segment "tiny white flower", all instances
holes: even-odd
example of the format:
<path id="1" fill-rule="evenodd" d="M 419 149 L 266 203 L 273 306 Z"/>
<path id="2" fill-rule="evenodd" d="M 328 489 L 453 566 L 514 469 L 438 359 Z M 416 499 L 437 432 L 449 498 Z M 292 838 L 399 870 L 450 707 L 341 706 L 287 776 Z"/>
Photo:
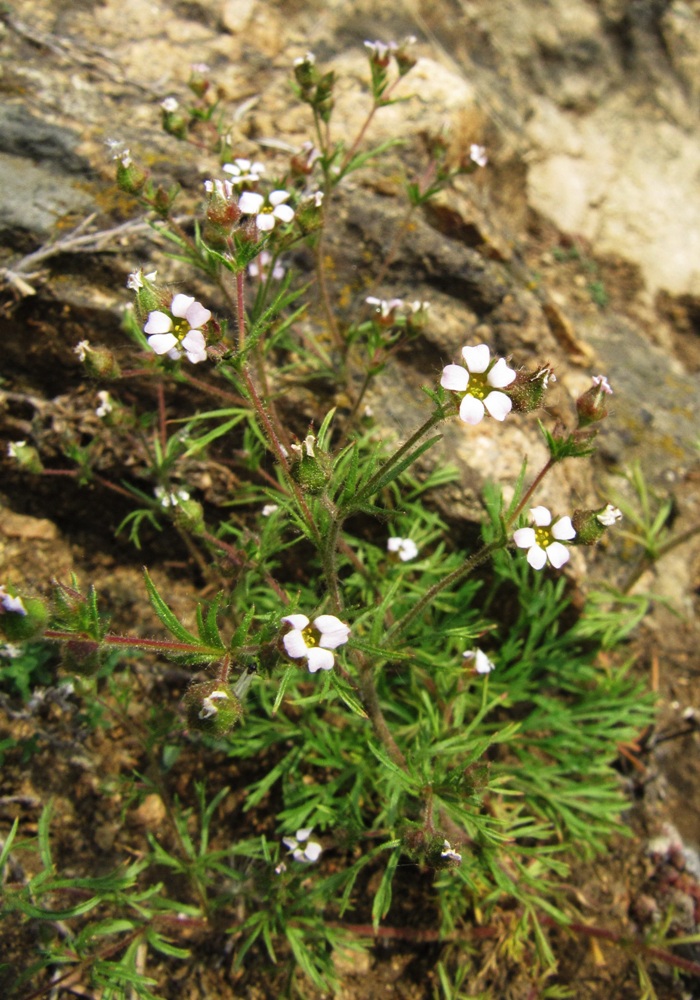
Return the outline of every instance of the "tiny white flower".
<path id="1" fill-rule="evenodd" d="M 388 44 L 379 41 L 372 42 L 368 41 L 364 41 L 364 46 L 372 53 L 372 57 L 379 62 L 387 60 L 391 51 L 397 48 L 395 41 Z"/>
<path id="2" fill-rule="evenodd" d="M 292 450 L 300 459 L 304 457 L 304 453 L 307 457 L 314 458 L 315 456 L 314 446 L 316 442 L 316 439 L 314 435 L 309 434 L 301 444 L 293 443 L 290 446 Z"/>
<path id="3" fill-rule="evenodd" d="M 192 297 L 179 293 L 174 296 L 170 308 L 171 315 L 161 311 L 151 311 L 143 330 L 148 336 L 149 347 L 158 355 L 166 354 L 176 359 L 181 356 L 180 347 L 184 350 L 189 360 L 195 364 L 207 359 L 205 338 L 199 327 L 203 326 L 211 319 L 211 313 Z"/>
<path id="4" fill-rule="evenodd" d="M 8 442 L 7 451 L 8 457 L 13 458 L 18 458 L 18 453 L 22 448 L 26 447 L 26 440 L 19 440 L 21 441 Z"/>
<path id="5" fill-rule="evenodd" d="M 269 503 L 264 505 L 261 512 L 263 517 L 269 517 L 279 509 L 278 505 L 273 503 Z"/>
<path id="6" fill-rule="evenodd" d="M 87 340 L 82 340 L 74 347 L 73 352 L 77 355 L 80 362 L 84 362 L 86 360 L 87 354 L 90 349 L 90 342 Z"/>
<path id="7" fill-rule="evenodd" d="M 143 269 L 137 269 L 129 274 L 126 285 L 131 290 L 136 292 L 143 287 L 143 281 L 144 277 L 148 281 L 153 281 L 156 279 L 157 271 L 152 271 L 144 276 L 142 270 Z"/>
<path id="8" fill-rule="evenodd" d="M 332 650 L 347 642 L 350 631 L 350 627 L 332 615 L 322 615 L 315 618 L 312 626 L 308 617 L 302 614 L 292 614 L 281 619 L 293 627 L 283 637 L 283 644 L 287 655 L 294 659 L 306 658 L 309 671 L 315 674 L 319 669 L 330 670 L 334 664 L 334 656 Z"/>
<path id="9" fill-rule="evenodd" d="M 173 507 L 178 506 L 179 503 L 190 499 L 190 493 L 186 490 L 181 488 L 175 491 L 167 491 L 161 486 L 154 487 L 154 494 L 164 508 Z"/>
<path id="10" fill-rule="evenodd" d="M 316 862 L 322 853 L 322 849 L 321 845 L 313 841 L 308 840 L 314 828 L 305 828 L 296 831 L 295 837 L 285 837 L 281 840 L 296 861 L 304 863 L 312 863 Z"/>
<path id="11" fill-rule="evenodd" d="M 558 570 L 569 560 L 569 550 L 561 541 L 569 541 L 577 536 L 570 517 L 564 516 L 552 524 L 552 515 L 545 506 L 536 506 L 529 511 L 535 526 L 518 529 L 513 533 L 513 539 L 518 547 L 528 549 L 527 560 L 531 567 L 536 570 L 542 569 L 548 560 Z"/>
<path id="12" fill-rule="evenodd" d="M 443 849 L 440 856 L 457 862 L 461 862 L 462 858 L 461 854 L 451 848 L 449 841 L 445 839 L 443 843 Z"/>
<path id="13" fill-rule="evenodd" d="M 258 161 L 252 162 L 250 160 L 242 158 L 236 158 L 233 162 L 224 164 L 222 168 L 225 172 L 231 174 L 231 181 L 234 186 L 246 182 L 254 182 L 258 181 L 265 170 L 264 164 Z"/>
<path id="14" fill-rule="evenodd" d="M 621 510 L 611 504 L 608 504 L 603 511 L 602 511 L 595 515 L 600 524 L 606 527 L 609 527 L 613 525 L 623 517 Z"/>
<path id="15" fill-rule="evenodd" d="M 239 200 L 238 206 L 242 214 L 255 216 L 255 221 L 258 229 L 262 232 L 273 231 L 276 221 L 288 223 L 294 219 L 294 210 L 285 203 L 290 197 L 290 193 L 283 190 L 274 190 L 268 195 L 267 204 L 262 194 L 254 192 L 244 192 Z"/>
<path id="16" fill-rule="evenodd" d="M 0 657 L 11 659 L 19 658 L 23 652 L 23 648 L 19 645 L 11 643 L 5 643 L 0 646 Z"/>
<path id="17" fill-rule="evenodd" d="M 393 319 L 393 315 L 397 309 L 401 308 L 404 304 L 402 299 L 396 298 L 388 300 L 384 300 L 373 296 L 368 296 L 365 300 L 367 304 L 372 305 L 375 311 L 379 316 L 381 320 Z"/>
<path id="18" fill-rule="evenodd" d="M 397 554 L 399 559 L 404 562 L 414 559 L 418 554 L 418 549 L 416 544 L 412 539 L 393 536 L 388 539 L 387 546 L 388 551 Z"/>
<path id="19" fill-rule="evenodd" d="M 607 378 L 605 375 L 600 375 L 592 377 L 592 382 L 593 386 L 600 387 L 601 391 L 606 394 L 613 394 L 613 391 Z"/>
<path id="20" fill-rule="evenodd" d="M 268 251 L 264 250 L 260 254 L 258 258 L 250 263 L 248 267 L 248 272 L 250 276 L 262 280 L 266 279 L 272 256 Z M 277 281 L 281 280 L 285 274 L 285 267 L 281 262 L 276 261 L 272 271 L 272 278 Z"/>
<path id="21" fill-rule="evenodd" d="M 495 669 L 495 665 L 485 653 L 479 648 L 464 652 L 463 657 L 466 660 L 474 660 L 474 669 L 477 674 L 487 674 Z"/>
<path id="22" fill-rule="evenodd" d="M 210 67 L 208 64 L 201 62 L 191 64 L 190 68 L 193 73 L 199 74 L 204 76 L 210 72 Z"/>
<path id="23" fill-rule="evenodd" d="M 419 300 L 415 300 L 408 304 L 409 309 L 412 314 L 422 313 L 427 311 L 430 307 L 430 302 L 426 301 Z"/>
<path id="24" fill-rule="evenodd" d="M 179 104 L 176 98 L 172 97 L 167 97 L 162 101 L 160 105 L 163 110 L 167 113 L 173 113 L 177 111 L 179 107 Z"/>
<path id="25" fill-rule="evenodd" d="M 26 617 L 27 613 L 21 598 L 10 595 L 6 590 L 4 585 L 0 585 L 0 605 L 4 608 L 5 612 L 18 614 Z"/>
<path id="26" fill-rule="evenodd" d="M 229 179 L 216 179 L 214 180 L 208 179 L 204 181 L 205 191 L 209 194 L 215 194 L 224 201 L 230 201 L 234 198 L 235 192 L 234 184 Z"/>
<path id="27" fill-rule="evenodd" d="M 210 718 L 218 713 L 218 709 L 215 703 L 218 701 L 229 701 L 229 695 L 224 690 L 216 690 L 202 700 L 202 706 L 199 713 L 199 718 L 204 720 Z"/>
<path id="28" fill-rule="evenodd" d="M 100 402 L 98 406 L 95 410 L 96 415 L 101 418 L 103 418 L 113 411 L 113 405 L 108 391 L 101 390 L 96 394 Z"/>
<path id="29" fill-rule="evenodd" d="M 293 64 L 295 66 L 300 66 L 305 64 L 314 65 L 316 61 L 315 53 L 308 51 L 305 56 L 295 58 Z"/>
<path id="30" fill-rule="evenodd" d="M 488 159 L 485 147 L 475 144 L 471 144 L 470 149 L 470 158 L 477 166 L 484 167 L 488 164 Z"/>
<path id="31" fill-rule="evenodd" d="M 501 358 L 492 363 L 488 346 L 483 344 L 472 347 L 466 346 L 461 351 L 466 366 L 451 364 L 443 369 L 440 384 L 447 389 L 463 395 L 459 410 L 459 417 L 466 423 L 472 425 L 478 424 L 487 412 L 495 419 L 503 421 L 512 408 L 512 403 L 509 397 L 500 390 L 511 384 L 516 379 L 516 372 L 507 366 L 505 359 Z"/>

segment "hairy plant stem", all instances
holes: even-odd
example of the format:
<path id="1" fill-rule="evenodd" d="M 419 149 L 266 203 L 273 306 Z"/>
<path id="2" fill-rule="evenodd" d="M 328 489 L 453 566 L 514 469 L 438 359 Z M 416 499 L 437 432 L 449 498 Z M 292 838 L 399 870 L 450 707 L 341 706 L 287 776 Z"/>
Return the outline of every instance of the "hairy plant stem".
<path id="1" fill-rule="evenodd" d="M 411 436 L 380 468 L 370 479 L 361 491 L 361 495 L 365 498 L 370 496 L 376 486 L 387 473 L 416 445 L 425 434 L 448 416 L 443 406 L 438 406 L 427 420 Z"/>
<path id="2" fill-rule="evenodd" d="M 374 680 L 372 668 L 361 654 L 355 651 L 355 662 L 358 669 L 358 679 L 357 683 L 363 706 L 368 714 L 376 736 L 385 747 L 393 762 L 404 771 L 408 771 L 408 762 L 395 740 L 388 726 L 381 707 L 377 690 Z"/>
<path id="3" fill-rule="evenodd" d="M 557 462 L 559 460 L 550 457 L 542 468 L 526 491 L 513 512 L 507 520 L 505 524 L 506 531 L 510 528 L 530 500 L 536 490 Z"/>

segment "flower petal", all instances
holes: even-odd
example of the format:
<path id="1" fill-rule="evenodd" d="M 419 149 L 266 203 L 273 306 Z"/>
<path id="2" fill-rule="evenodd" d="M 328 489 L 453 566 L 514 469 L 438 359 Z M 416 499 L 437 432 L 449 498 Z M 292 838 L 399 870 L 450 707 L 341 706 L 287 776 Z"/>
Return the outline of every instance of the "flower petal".
<path id="1" fill-rule="evenodd" d="M 507 366 L 505 359 L 500 358 L 488 373 L 487 380 L 488 384 L 496 388 L 503 388 L 511 384 L 516 379 L 516 372 Z"/>
<path id="2" fill-rule="evenodd" d="M 148 319 L 143 329 L 147 335 L 156 334 L 162 334 L 166 333 L 172 329 L 172 320 L 169 315 L 160 311 L 154 311 L 149 314 Z"/>
<path id="3" fill-rule="evenodd" d="M 289 656 L 294 659 L 305 657 L 309 651 L 305 640 L 302 631 L 298 629 L 294 629 L 283 636 L 283 644 L 286 651 Z"/>
<path id="4" fill-rule="evenodd" d="M 313 828 L 302 828 L 296 831 L 296 838 L 297 842 L 303 842 L 307 840 L 312 832 L 313 832 Z"/>
<path id="5" fill-rule="evenodd" d="M 161 333 L 152 335 L 148 339 L 148 346 L 158 355 L 162 355 L 168 353 L 177 343 L 176 337 L 171 333 Z"/>
<path id="6" fill-rule="evenodd" d="M 347 642 L 350 631 L 349 626 L 342 622 L 334 616 L 330 615 L 324 615 L 317 617 L 314 621 L 314 627 L 317 628 L 321 635 L 319 646 L 325 649 L 334 649 Z"/>
<path id="7" fill-rule="evenodd" d="M 561 543 L 556 541 L 547 546 L 546 555 L 552 565 L 557 569 L 563 566 L 569 560 L 570 555 L 569 549 Z"/>
<path id="8" fill-rule="evenodd" d="M 277 189 L 271 192 L 268 197 L 269 204 L 276 207 L 289 199 L 290 193 L 284 190 Z"/>
<path id="9" fill-rule="evenodd" d="M 513 534 L 513 539 L 516 545 L 521 548 L 531 548 L 536 542 L 536 537 L 534 529 L 530 527 L 523 527 L 525 528 L 517 529 Z"/>
<path id="10" fill-rule="evenodd" d="M 181 342 L 182 347 L 188 352 L 200 353 L 205 350 L 206 342 L 203 334 L 199 330 L 191 329 L 183 339 Z"/>
<path id="11" fill-rule="evenodd" d="M 295 213 L 291 207 L 285 204 L 281 204 L 275 207 L 272 214 L 278 219 L 283 222 L 288 223 L 293 220 Z"/>
<path id="12" fill-rule="evenodd" d="M 243 214 L 258 214 L 264 203 L 264 199 L 261 194 L 254 192 L 244 192 L 239 199 L 238 206 L 240 210 Z"/>
<path id="13" fill-rule="evenodd" d="M 317 861 L 322 852 L 322 846 L 316 842 L 312 842 L 306 845 L 303 853 L 307 861 L 312 862 Z"/>
<path id="14" fill-rule="evenodd" d="M 184 318 L 186 315 L 189 308 L 193 305 L 195 301 L 194 297 L 178 293 L 173 298 L 171 305 L 171 311 L 173 315 L 179 318 Z"/>
<path id="15" fill-rule="evenodd" d="M 537 506 L 530 509 L 530 515 L 535 524 L 540 527 L 547 527 L 551 522 L 551 513 L 548 508 L 541 506 Z"/>
<path id="16" fill-rule="evenodd" d="M 307 650 L 308 668 L 311 673 L 314 673 L 320 669 L 325 670 L 332 669 L 334 662 L 334 657 L 332 652 L 328 649 L 318 647 L 314 647 Z"/>
<path id="17" fill-rule="evenodd" d="M 449 390 L 461 392 L 466 391 L 469 380 L 469 372 L 461 365 L 450 364 L 443 369 L 442 375 L 440 381 L 441 386 Z"/>
<path id="18" fill-rule="evenodd" d="M 485 412 L 485 408 L 483 402 L 470 395 L 466 395 L 461 401 L 459 413 L 460 419 L 470 425 L 476 425 L 482 420 Z"/>
<path id="19" fill-rule="evenodd" d="M 310 621 L 307 616 L 297 613 L 282 618 L 281 620 L 290 624 L 295 629 L 303 630 L 305 628 L 309 625 Z"/>
<path id="20" fill-rule="evenodd" d="M 531 567 L 536 570 L 539 570 L 543 568 L 547 560 L 547 553 L 538 545 L 533 545 L 529 550 L 527 556 L 527 560 Z"/>
<path id="21" fill-rule="evenodd" d="M 503 421 L 512 408 L 512 401 L 507 395 L 497 390 L 495 390 L 487 395 L 484 400 L 484 406 L 491 416 L 496 420 Z"/>
<path id="22" fill-rule="evenodd" d="M 187 310 L 185 314 L 185 318 L 192 329 L 198 329 L 206 324 L 211 318 L 212 313 L 196 300 Z"/>
<path id="23" fill-rule="evenodd" d="M 267 232 L 273 230 L 275 225 L 275 218 L 273 214 L 269 213 L 261 213 L 256 216 L 256 224 L 258 229 L 262 232 Z"/>
<path id="24" fill-rule="evenodd" d="M 481 373 L 485 372 L 489 364 L 490 358 L 490 352 L 488 346 L 484 344 L 482 344 L 472 347 L 465 346 L 462 350 L 463 357 L 470 372 L 475 373 Z"/>
<path id="25" fill-rule="evenodd" d="M 576 532 L 569 516 L 566 516 L 559 519 L 552 527 L 551 532 L 553 537 L 558 540 L 570 540 L 576 537 Z"/>

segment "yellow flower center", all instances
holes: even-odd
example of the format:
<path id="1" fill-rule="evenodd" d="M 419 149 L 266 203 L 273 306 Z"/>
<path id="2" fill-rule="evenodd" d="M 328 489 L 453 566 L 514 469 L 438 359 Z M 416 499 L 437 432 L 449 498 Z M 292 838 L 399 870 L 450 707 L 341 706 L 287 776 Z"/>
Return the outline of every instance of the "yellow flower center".
<path id="1" fill-rule="evenodd" d="M 536 544 L 542 548 L 545 549 L 552 543 L 553 539 L 550 528 L 548 527 L 539 526 L 535 528 L 535 534 Z"/>
<path id="2" fill-rule="evenodd" d="M 172 331 L 171 331 L 180 343 L 189 332 L 190 327 L 186 319 L 182 318 L 174 318 L 173 322 Z"/>
<path id="3" fill-rule="evenodd" d="M 310 648 L 318 645 L 319 639 L 318 633 L 317 633 L 310 624 L 302 632 L 306 645 Z"/>
<path id="4" fill-rule="evenodd" d="M 492 387 L 487 382 L 487 373 L 470 374 L 469 382 L 466 390 L 466 394 L 482 400 L 492 391 Z"/>

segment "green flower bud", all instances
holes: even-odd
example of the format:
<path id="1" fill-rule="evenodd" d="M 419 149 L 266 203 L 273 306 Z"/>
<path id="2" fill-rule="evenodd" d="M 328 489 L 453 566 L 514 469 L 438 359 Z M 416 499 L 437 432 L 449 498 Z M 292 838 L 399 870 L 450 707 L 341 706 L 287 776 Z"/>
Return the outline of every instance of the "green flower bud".
<path id="1" fill-rule="evenodd" d="M 8 456 L 15 459 L 18 465 L 22 470 L 36 474 L 43 473 L 43 466 L 38 452 L 32 445 L 28 445 L 25 441 L 17 441 L 8 443 Z"/>
<path id="2" fill-rule="evenodd" d="M 188 531 L 196 534 L 200 534 L 204 532 L 205 528 L 202 505 L 196 500 L 192 499 L 179 500 L 174 509 L 173 517 L 176 523 Z"/>
<path id="3" fill-rule="evenodd" d="M 503 390 L 510 398 L 512 402 L 513 410 L 519 412 L 530 412 L 536 409 L 542 404 L 549 381 L 556 381 L 550 365 L 545 365 L 533 372 L 518 371 L 514 382 Z"/>
<path id="4" fill-rule="evenodd" d="M 148 179 L 149 173 L 133 162 L 127 149 L 117 160 L 117 168 L 116 179 L 118 187 L 123 191 L 129 194 L 136 195 L 142 191 Z"/>
<path id="5" fill-rule="evenodd" d="M 229 685 L 214 680 L 192 684 L 182 699 L 189 727 L 216 737 L 223 737 L 229 734 L 239 722 L 243 715 L 242 704 Z"/>
<path id="6" fill-rule="evenodd" d="M 330 477 L 328 469 L 322 464 L 321 457 L 316 455 L 315 448 L 315 437 L 309 433 L 301 445 L 292 443 L 291 449 L 300 457 L 291 466 L 291 473 L 296 482 L 306 491 L 312 494 L 319 494 L 325 489 Z"/>
<path id="7" fill-rule="evenodd" d="M 33 638 L 44 630 L 48 621 L 48 609 L 45 603 L 37 598 L 21 598 L 5 593 L 5 587 L 0 587 L 3 596 L 0 597 L 0 630 L 9 642 L 19 642 L 28 640 Z"/>
<path id="8" fill-rule="evenodd" d="M 88 341 L 81 341 L 74 350 L 83 364 L 87 375 L 96 379 L 113 380 L 121 377 L 121 369 L 113 353 L 105 347 L 92 347 Z"/>
<path id="9" fill-rule="evenodd" d="M 613 391 L 606 377 L 601 375 L 593 377 L 593 386 L 577 400 L 576 405 L 579 420 L 578 424 L 579 428 L 584 428 L 591 424 L 602 420 L 607 417 L 608 411 L 604 401 L 605 395 L 611 395 Z"/>
<path id="10" fill-rule="evenodd" d="M 595 510 L 576 510 L 572 516 L 572 523 L 577 533 L 574 544 L 592 545 L 598 542 L 605 533 L 609 527 L 613 525 L 623 517 L 620 510 L 609 503 L 606 507 Z"/>

